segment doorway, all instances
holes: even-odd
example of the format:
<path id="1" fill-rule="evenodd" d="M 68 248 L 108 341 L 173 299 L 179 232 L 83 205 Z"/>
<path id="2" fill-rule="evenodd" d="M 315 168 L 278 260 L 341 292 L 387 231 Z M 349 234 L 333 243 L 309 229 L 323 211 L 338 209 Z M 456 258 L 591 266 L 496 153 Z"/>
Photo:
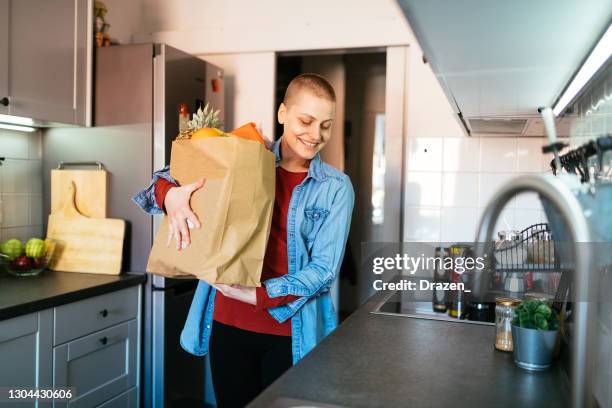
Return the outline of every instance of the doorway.
<path id="1" fill-rule="evenodd" d="M 351 179 L 355 193 L 355 204 L 345 256 L 339 276 L 331 290 L 335 306 L 341 320 L 358 308 L 372 294 L 370 273 L 361 270 L 361 242 L 376 242 L 384 240 L 383 228 L 385 217 L 385 111 L 387 80 L 387 53 L 385 48 L 353 51 L 336 51 L 321 53 L 294 53 L 277 55 L 277 68 L 275 98 L 277 108 L 282 101 L 287 87 L 292 78 L 303 73 L 316 73 L 325 77 L 335 89 L 337 102 L 335 123 L 330 141 L 321 154 L 322 160 L 347 174 Z M 277 122 L 275 130 L 275 139 L 280 138 L 284 129 Z"/>

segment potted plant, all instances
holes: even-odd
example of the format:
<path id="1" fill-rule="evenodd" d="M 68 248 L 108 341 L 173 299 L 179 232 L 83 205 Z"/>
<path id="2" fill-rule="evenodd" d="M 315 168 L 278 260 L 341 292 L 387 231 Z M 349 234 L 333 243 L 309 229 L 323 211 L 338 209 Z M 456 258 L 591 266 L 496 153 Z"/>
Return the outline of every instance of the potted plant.
<path id="1" fill-rule="evenodd" d="M 552 360 L 555 347 L 559 324 L 558 314 L 547 303 L 536 300 L 523 301 L 516 309 L 515 315 L 512 321 L 512 334 L 514 350 L 514 361 L 519 367 L 530 370 L 543 370 L 550 366 Z"/>

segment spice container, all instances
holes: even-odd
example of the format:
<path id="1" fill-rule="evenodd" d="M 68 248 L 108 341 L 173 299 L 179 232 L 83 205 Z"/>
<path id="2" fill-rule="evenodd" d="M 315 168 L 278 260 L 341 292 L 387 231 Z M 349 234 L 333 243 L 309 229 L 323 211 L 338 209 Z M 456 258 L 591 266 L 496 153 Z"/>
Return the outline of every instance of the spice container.
<path id="1" fill-rule="evenodd" d="M 496 318 L 496 335 L 495 348 L 502 351 L 513 351 L 512 331 L 511 324 L 512 319 L 513 319 L 516 307 L 520 304 L 520 300 L 507 298 L 496 298 L 496 306 L 495 310 Z"/>

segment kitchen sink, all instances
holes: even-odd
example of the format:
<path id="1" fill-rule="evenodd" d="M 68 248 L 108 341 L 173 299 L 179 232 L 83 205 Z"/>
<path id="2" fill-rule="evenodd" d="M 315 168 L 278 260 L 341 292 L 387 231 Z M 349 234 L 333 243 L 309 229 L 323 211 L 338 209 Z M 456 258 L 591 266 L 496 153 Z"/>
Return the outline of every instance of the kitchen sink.
<path id="1" fill-rule="evenodd" d="M 410 293 L 399 291 L 390 291 L 370 313 L 380 315 L 386 315 L 422 319 L 454 322 L 459 323 L 486 325 L 494 325 L 494 322 L 473 321 L 473 320 L 453 318 L 446 313 L 437 312 L 433 310 L 432 301 L 416 300 L 428 297 L 423 295 L 423 292 L 419 293 L 417 299 Z M 427 298 L 432 298 L 432 295 Z"/>

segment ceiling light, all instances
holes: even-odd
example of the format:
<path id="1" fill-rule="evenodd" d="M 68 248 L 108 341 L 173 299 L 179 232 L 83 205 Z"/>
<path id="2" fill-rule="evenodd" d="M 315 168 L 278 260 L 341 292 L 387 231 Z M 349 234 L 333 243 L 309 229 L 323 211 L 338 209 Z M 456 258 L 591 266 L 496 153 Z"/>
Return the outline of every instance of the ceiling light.
<path id="1" fill-rule="evenodd" d="M 30 118 L 8 115 L 0 114 L 0 122 L 3 123 L 7 123 L 21 125 L 30 126 L 34 125 L 34 120 Z"/>
<path id="2" fill-rule="evenodd" d="M 608 59 L 612 53 L 612 23 L 606 31 L 570 83 L 556 103 L 553 107 L 553 112 L 555 116 L 559 116 L 578 93 Z"/>
<path id="3" fill-rule="evenodd" d="M 17 125 L 2 123 L 0 123 L 0 128 L 5 129 L 18 131 L 27 132 L 33 132 L 37 129 L 32 127 L 26 126 Z"/>

